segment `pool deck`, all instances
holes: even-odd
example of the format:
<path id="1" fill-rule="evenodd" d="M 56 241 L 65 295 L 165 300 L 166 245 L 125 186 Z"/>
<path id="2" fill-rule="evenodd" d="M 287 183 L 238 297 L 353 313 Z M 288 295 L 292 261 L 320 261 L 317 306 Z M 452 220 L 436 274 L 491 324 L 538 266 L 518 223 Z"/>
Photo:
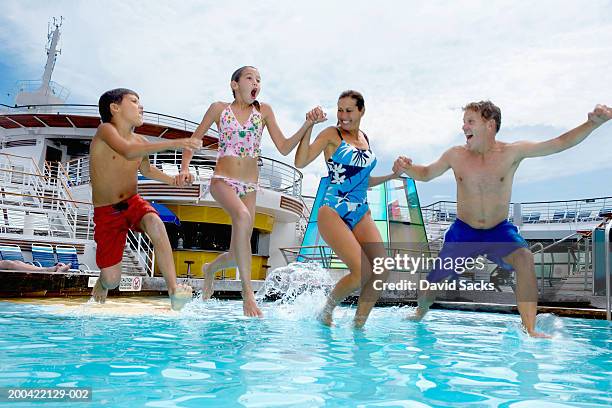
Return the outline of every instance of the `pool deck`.
<path id="1" fill-rule="evenodd" d="M 80 273 L 51 273 L 8 271 L 1 271 L 0 288 L 0 298 L 88 296 L 92 290 L 88 285 L 89 278 L 96 275 Z M 448 291 L 440 294 L 439 299 L 432 308 L 502 313 L 518 314 L 514 294 L 510 292 L 472 292 Z M 555 293 L 557 294 L 539 299 L 538 313 L 550 313 L 561 316 L 601 319 L 606 319 L 605 299 L 582 292 Z M 108 296 L 158 296 L 167 294 L 164 278 L 160 277 L 142 277 L 142 285 L 139 291 L 125 291 L 111 290 Z M 382 306 L 405 305 L 416 306 L 416 291 L 397 292 L 384 292 L 378 303 Z M 215 280 L 215 297 L 226 299 L 240 299 L 241 282 L 236 280 Z M 197 291 L 202 287 L 203 279 L 178 278 L 178 282 L 188 284 Z M 256 291 L 262 288 L 264 280 L 252 280 L 252 287 Z M 346 303 L 355 303 L 357 296 L 348 299 Z"/>

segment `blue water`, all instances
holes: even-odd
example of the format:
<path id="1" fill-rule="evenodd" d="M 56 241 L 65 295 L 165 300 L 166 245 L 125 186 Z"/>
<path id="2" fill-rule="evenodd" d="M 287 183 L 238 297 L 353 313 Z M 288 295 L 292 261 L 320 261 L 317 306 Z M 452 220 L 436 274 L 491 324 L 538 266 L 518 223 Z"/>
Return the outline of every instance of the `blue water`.
<path id="1" fill-rule="evenodd" d="M 62 299 L 32 303 L 0 302 L 0 386 L 45 387 L 87 386 L 93 389 L 93 403 L 48 403 L 44 406 L 173 407 L 221 407 L 236 406 L 259 407 L 289 406 L 374 407 L 525 407 L 608 406 L 612 405 L 611 324 L 605 321 L 540 316 L 538 328 L 554 335 L 554 340 L 536 340 L 525 337 L 518 328 L 519 316 L 484 313 L 433 310 L 423 323 L 414 323 L 400 320 L 410 308 L 375 308 L 363 332 L 350 328 L 355 308 L 341 307 L 335 313 L 336 327 L 330 328 L 320 325 L 314 319 L 320 299 L 313 293 L 290 304 L 264 304 L 265 317 L 261 320 L 243 318 L 240 301 L 191 302 L 181 313 L 166 311 L 167 299 L 110 299 L 106 306 L 95 306 Z M 42 406 L 34 403 L 23 403 L 19 406 Z"/>

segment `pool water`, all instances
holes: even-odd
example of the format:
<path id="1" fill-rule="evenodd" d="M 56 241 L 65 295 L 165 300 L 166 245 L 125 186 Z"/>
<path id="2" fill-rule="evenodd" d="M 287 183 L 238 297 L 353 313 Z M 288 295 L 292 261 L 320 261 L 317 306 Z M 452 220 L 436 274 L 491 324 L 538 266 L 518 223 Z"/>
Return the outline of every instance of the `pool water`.
<path id="1" fill-rule="evenodd" d="M 93 401 L 89 403 L 45 403 L 45 406 L 172 407 L 266 407 L 285 406 L 308 407 L 324 406 L 339 407 L 522 407 L 608 406 L 612 405 L 611 324 L 605 321 L 539 316 L 538 328 L 554 335 L 554 340 L 531 340 L 519 331 L 519 316 L 485 313 L 433 310 L 422 323 L 402 321 L 409 308 L 376 308 L 363 331 L 352 330 L 351 323 L 355 308 L 341 307 L 335 313 L 336 327 L 330 328 L 320 325 L 314 318 L 323 299 L 322 294 L 309 293 L 290 303 L 267 303 L 263 304 L 264 320 L 243 318 L 241 301 L 195 301 L 178 313 L 167 310 L 167 299 L 135 298 L 111 298 L 105 306 L 67 299 L 0 302 L 0 387 L 92 387 Z"/>

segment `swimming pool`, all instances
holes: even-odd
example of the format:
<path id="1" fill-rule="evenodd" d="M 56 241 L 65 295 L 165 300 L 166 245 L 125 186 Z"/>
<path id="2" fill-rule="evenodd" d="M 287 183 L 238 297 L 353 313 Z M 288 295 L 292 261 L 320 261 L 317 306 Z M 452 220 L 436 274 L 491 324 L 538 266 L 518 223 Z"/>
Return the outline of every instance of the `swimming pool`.
<path id="1" fill-rule="evenodd" d="M 375 309 L 364 331 L 353 331 L 350 325 L 355 308 L 341 307 L 336 312 L 336 328 L 324 327 L 313 320 L 320 300 L 313 295 L 292 304 L 264 304 L 265 320 L 243 318 L 241 303 L 236 301 L 191 302 L 181 313 L 166 311 L 167 299 L 112 299 L 103 307 L 65 300 L 38 300 L 33 303 L 0 301 L 0 387 L 92 387 L 92 403 L 47 403 L 51 406 L 167 407 L 296 406 L 425 407 L 429 406 L 476 407 L 494 406 L 520 408 L 525 407 L 608 406 L 612 403 L 611 384 L 610 322 L 541 315 L 538 326 L 556 336 L 553 340 L 527 339 L 518 329 L 519 316 L 499 314 L 433 310 L 423 323 L 414 323 L 400 320 L 407 310 L 395 307 Z"/>

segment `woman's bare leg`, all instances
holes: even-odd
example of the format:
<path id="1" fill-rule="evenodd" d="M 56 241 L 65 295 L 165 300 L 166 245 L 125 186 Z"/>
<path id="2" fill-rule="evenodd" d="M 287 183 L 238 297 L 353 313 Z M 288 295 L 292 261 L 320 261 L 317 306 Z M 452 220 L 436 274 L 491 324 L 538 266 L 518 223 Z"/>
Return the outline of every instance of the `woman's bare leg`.
<path id="1" fill-rule="evenodd" d="M 326 304 L 319 318 L 324 324 L 331 325 L 333 311 L 337 304 L 361 286 L 361 273 L 363 256 L 361 246 L 351 231 L 336 212 L 328 206 L 323 206 L 319 208 L 318 217 L 318 228 L 321 235 L 339 258 L 346 264 L 349 269 L 349 274 L 341 278 L 337 283 L 329 296 Z"/>

